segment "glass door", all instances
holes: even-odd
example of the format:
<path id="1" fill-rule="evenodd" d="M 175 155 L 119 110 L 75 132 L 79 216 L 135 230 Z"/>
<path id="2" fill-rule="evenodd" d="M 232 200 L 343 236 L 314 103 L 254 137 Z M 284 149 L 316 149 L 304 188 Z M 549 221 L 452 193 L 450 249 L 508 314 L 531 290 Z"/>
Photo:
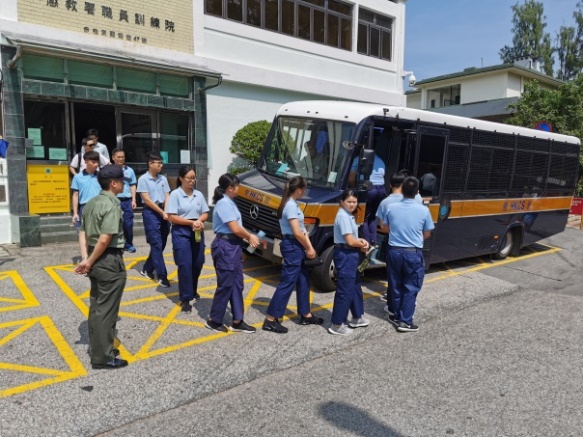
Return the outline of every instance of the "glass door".
<path id="1" fill-rule="evenodd" d="M 145 111 L 122 109 L 118 109 L 117 113 L 118 139 L 118 145 L 125 151 L 126 161 L 131 167 L 134 164 L 147 166 L 146 159 L 148 153 L 152 151 L 159 151 L 157 122 L 154 111 Z"/>

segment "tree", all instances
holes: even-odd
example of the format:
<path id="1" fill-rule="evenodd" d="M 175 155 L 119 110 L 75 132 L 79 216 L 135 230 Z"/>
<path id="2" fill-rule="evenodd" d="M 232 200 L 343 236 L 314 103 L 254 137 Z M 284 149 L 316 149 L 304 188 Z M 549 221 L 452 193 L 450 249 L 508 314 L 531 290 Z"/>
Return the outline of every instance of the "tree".
<path id="1" fill-rule="evenodd" d="M 556 51 L 559 62 L 559 68 L 556 73 L 556 77 L 562 80 L 573 80 L 583 69 L 583 60 L 581 57 L 583 53 L 583 3 L 578 1 L 577 9 L 573 14 L 576 23 L 576 27 L 570 27 L 562 26 L 557 35 Z"/>
<path id="2" fill-rule="evenodd" d="M 526 84 L 522 97 L 516 104 L 512 104 L 508 107 L 515 110 L 513 116 L 508 119 L 507 123 L 532 128 L 537 122 L 545 121 L 551 124 L 554 132 L 583 138 L 583 74 L 579 74 L 574 80 L 563 84 L 557 90 L 553 90 L 540 87 L 536 81 L 532 81 Z M 583 156 L 579 157 L 579 181 L 577 191 L 579 195 L 583 194 Z"/>
<path id="3" fill-rule="evenodd" d="M 229 167 L 229 171 L 235 173 L 240 173 L 252 169 L 257 165 L 262 152 L 264 143 L 268 135 L 271 124 L 267 121 L 258 121 L 250 123 L 238 130 L 231 141 L 230 152 L 236 155 L 241 159 L 232 163 Z"/>
<path id="4" fill-rule="evenodd" d="M 513 14 L 512 24 L 513 24 L 513 46 L 504 46 L 499 52 L 501 59 L 504 63 L 512 63 L 516 57 L 528 56 L 539 59 L 542 65 L 545 74 L 552 76 L 554 64 L 553 49 L 549 33 L 545 32 L 546 22 L 546 16 L 544 16 L 544 8 L 543 4 L 532 0 L 524 0 L 524 4 L 517 3 L 512 6 Z"/>

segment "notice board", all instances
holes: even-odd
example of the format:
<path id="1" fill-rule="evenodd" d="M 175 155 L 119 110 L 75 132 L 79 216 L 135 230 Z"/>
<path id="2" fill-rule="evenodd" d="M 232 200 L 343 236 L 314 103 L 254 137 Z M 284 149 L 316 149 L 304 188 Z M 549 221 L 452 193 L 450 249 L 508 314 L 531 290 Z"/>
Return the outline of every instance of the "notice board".
<path id="1" fill-rule="evenodd" d="M 62 165 L 28 164 L 27 169 L 28 199 L 29 213 L 34 214 L 70 213 L 70 204 L 69 173 L 68 166 Z"/>

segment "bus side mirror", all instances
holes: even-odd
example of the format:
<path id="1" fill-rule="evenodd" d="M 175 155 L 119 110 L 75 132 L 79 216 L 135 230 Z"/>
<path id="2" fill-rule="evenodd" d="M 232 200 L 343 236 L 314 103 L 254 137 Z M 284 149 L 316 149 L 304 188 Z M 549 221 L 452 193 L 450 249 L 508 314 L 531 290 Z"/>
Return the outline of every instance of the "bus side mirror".
<path id="1" fill-rule="evenodd" d="M 360 174 L 364 176 L 366 180 L 370 175 L 372 173 L 375 155 L 374 150 L 370 149 L 365 149 L 362 153 L 362 157 L 359 162 L 359 169 Z"/>

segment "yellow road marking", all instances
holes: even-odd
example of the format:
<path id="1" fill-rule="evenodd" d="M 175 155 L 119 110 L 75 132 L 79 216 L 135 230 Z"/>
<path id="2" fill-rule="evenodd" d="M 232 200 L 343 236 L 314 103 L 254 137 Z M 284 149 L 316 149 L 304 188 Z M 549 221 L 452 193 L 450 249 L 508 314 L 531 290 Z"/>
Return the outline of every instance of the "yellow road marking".
<path id="1" fill-rule="evenodd" d="M 52 376 L 49 378 L 13 387 L 2 389 L 0 384 L 0 398 L 2 398 L 59 382 L 83 376 L 88 373 L 67 342 L 48 316 L 42 316 L 40 317 L 3 323 L 0 324 L 0 328 L 8 328 L 21 325 L 17 330 L 12 332 L 0 340 L 0 346 L 4 345 L 37 324 L 41 325 L 50 340 L 70 370 L 66 371 L 54 369 L 10 363 L 0 362 L 0 369 L 10 371 L 23 372 L 41 375 Z"/>
<path id="2" fill-rule="evenodd" d="M 24 299 L 19 299 L 4 297 L 0 297 L 0 303 L 15 304 L 6 306 L 0 307 L 0 313 L 3 312 L 14 311 L 26 308 L 30 308 L 40 306 L 40 304 L 32 292 L 26 284 L 18 272 L 14 270 L 8 271 L 0 272 L 0 280 L 4 281 L 11 280 Z"/>

